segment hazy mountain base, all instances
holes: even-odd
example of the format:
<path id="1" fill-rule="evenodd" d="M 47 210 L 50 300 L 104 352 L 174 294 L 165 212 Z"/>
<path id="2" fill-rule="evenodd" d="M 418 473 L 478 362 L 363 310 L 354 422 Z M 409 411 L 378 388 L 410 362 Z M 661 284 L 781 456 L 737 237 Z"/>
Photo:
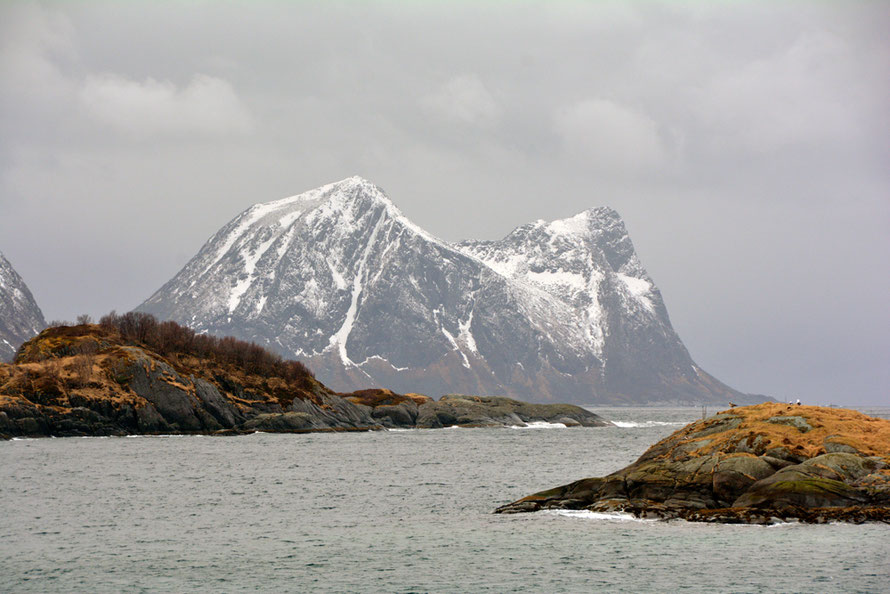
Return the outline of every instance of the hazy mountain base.
<path id="1" fill-rule="evenodd" d="M 769 396 L 737 392 L 703 371 L 698 370 L 694 383 L 683 377 L 667 377 L 655 382 L 643 376 L 635 390 L 616 385 L 614 390 L 594 392 L 590 387 L 602 381 L 598 371 L 591 370 L 568 374 L 556 371 L 546 363 L 540 372 L 532 374 L 516 364 L 509 378 L 509 388 L 495 379 L 496 375 L 490 370 L 486 360 L 468 356 L 473 364 L 469 367 L 461 365 L 461 354 L 453 352 L 443 356 L 441 360 L 421 369 L 395 369 L 385 360 L 372 358 L 360 366 L 344 366 L 335 353 L 307 357 L 303 359 L 325 383 L 351 390 L 360 390 L 370 382 L 369 378 L 398 392 L 416 391 L 429 394 L 447 393 L 457 384 L 470 393 L 495 393 L 530 401 L 547 401 L 558 396 L 566 402 L 595 406 L 696 406 L 709 404 L 724 407 L 731 401 L 741 405 L 773 401 Z M 633 380 L 626 378 L 621 384 L 631 384 Z"/>

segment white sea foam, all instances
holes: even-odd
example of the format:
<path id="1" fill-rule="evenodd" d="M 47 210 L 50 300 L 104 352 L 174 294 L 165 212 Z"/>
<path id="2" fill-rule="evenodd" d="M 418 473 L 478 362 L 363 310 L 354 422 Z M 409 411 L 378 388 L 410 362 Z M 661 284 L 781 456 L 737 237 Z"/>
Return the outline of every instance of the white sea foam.
<path id="1" fill-rule="evenodd" d="M 511 426 L 511 428 L 516 429 L 553 429 L 557 428 L 561 429 L 567 427 L 564 423 L 551 423 L 543 421 L 528 422 L 525 426 Z"/>
<path id="2" fill-rule="evenodd" d="M 687 425 L 689 422 L 675 422 L 653 421 L 634 422 L 632 421 L 612 421 L 613 424 L 621 428 L 642 428 L 662 426 L 680 426 Z"/>
<path id="3" fill-rule="evenodd" d="M 171 439 L 203 437 L 201 434 L 129 434 L 122 437 L 134 439 Z"/>
<path id="4" fill-rule="evenodd" d="M 659 521 L 654 519 L 646 519 L 638 518 L 629 513 L 615 512 L 606 513 L 604 512 L 594 512 L 587 510 L 545 510 L 537 513 L 545 515 L 552 515 L 592 520 L 600 520 L 626 522 L 654 522 Z"/>

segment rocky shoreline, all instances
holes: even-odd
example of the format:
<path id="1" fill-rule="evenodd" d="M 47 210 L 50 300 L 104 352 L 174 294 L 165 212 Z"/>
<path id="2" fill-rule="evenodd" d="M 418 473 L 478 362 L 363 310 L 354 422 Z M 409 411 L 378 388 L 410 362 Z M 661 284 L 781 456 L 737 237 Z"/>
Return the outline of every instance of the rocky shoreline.
<path id="1" fill-rule="evenodd" d="M 635 463 L 606 477 L 590 478 L 534 494 L 498 508 L 495 513 L 517 513 L 551 509 L 589 510 L 596 512 L 627 512 L 641 518 L 676 519 L 704 522 L 768 524 L 777 521 L 794 520 L 813 523 L 878 521 L 890 523 L 890 422 L 845 409 L 767 403 L 731 409 L 687 426 L 649 448 Z"/>
<path id="2" fill-rule="evenodd" d="M 161 355 L 143 344 L 123 340 L 117 333 L 94 325 L 50 328 L 22 346 L 14 365 L 0 365 L 0 438 L 29 437 L 182 434 L 233 435 L 256 432 L 301 433 L 319 431 L 365 431 L 392 428 L 413 428 L 522 426 L 528 423 L 542 422 L 591 427 L 612 425 L 593 413 L 577 406 L 556 404 L 536 405 L 500 397 L 449 395 L 437 400 L 418 394 L 402 395 L 380 389 L 343 394 L 330 391 L 307 371 L 281 376 L 271 373 L 246 372 L 247 367 L 181 353 Z"/>

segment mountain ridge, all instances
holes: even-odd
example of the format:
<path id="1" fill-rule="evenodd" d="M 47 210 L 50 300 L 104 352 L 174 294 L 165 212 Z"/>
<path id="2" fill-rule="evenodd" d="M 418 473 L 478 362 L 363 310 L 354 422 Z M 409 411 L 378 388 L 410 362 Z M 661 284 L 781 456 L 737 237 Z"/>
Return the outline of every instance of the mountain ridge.
<path id="1" fill-rule="evenodd" d="M 521 399 L 618 404 L 663 402 L 694 403 L 747 398 L 698 369 L 672 328 L 659 291 L 639 261 L 621 217 L 610 207 L 595 207 L 563 220 L 534 222 L 518 227 L 501 240 L 447 243 L 412 223 L 379 187 L 357 175 L 289 198 L 252 205 L 215 233 L 186 266 L 137 309 L 189 325 L 198 331 L 249 339 L 284 355 L 300 357 L 327 383 L 342 392 L 382 385 L 402 392 L 502 394 Z"/>

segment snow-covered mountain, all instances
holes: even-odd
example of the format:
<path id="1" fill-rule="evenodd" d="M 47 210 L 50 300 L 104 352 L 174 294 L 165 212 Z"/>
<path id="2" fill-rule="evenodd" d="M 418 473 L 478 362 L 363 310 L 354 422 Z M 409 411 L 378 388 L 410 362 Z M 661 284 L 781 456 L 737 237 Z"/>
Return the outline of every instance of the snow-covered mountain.
<path id="1" fill-rule="evenodd" d="M 46 325 L 43 315 L 27 286 L 5 257 L 0 252 L 0 361 L 6 361 L 11 360 L 20 345 L 41 331 Z"/>
<path id="2" fill-rule="evenodd" d="M 199 331 L 238 336 L 307 362 L 325 384 L 344 391 L 382 385 L 399 392 L 502 394 L 535 401 L 553 400 L 586 403 L 707 402 L 746 399 L 698 368 L 673 330 L 659 292 L 640 264 L 620 216 L 609 208 L 594 208 L 568 219 L 524 225 L 500 241 L 445 243 L 409 221 L 377 186 L 355 176 L 296 196 L 250 207 L 215 234 L 183 269 L 138 309 L 189 325 Z"/>

